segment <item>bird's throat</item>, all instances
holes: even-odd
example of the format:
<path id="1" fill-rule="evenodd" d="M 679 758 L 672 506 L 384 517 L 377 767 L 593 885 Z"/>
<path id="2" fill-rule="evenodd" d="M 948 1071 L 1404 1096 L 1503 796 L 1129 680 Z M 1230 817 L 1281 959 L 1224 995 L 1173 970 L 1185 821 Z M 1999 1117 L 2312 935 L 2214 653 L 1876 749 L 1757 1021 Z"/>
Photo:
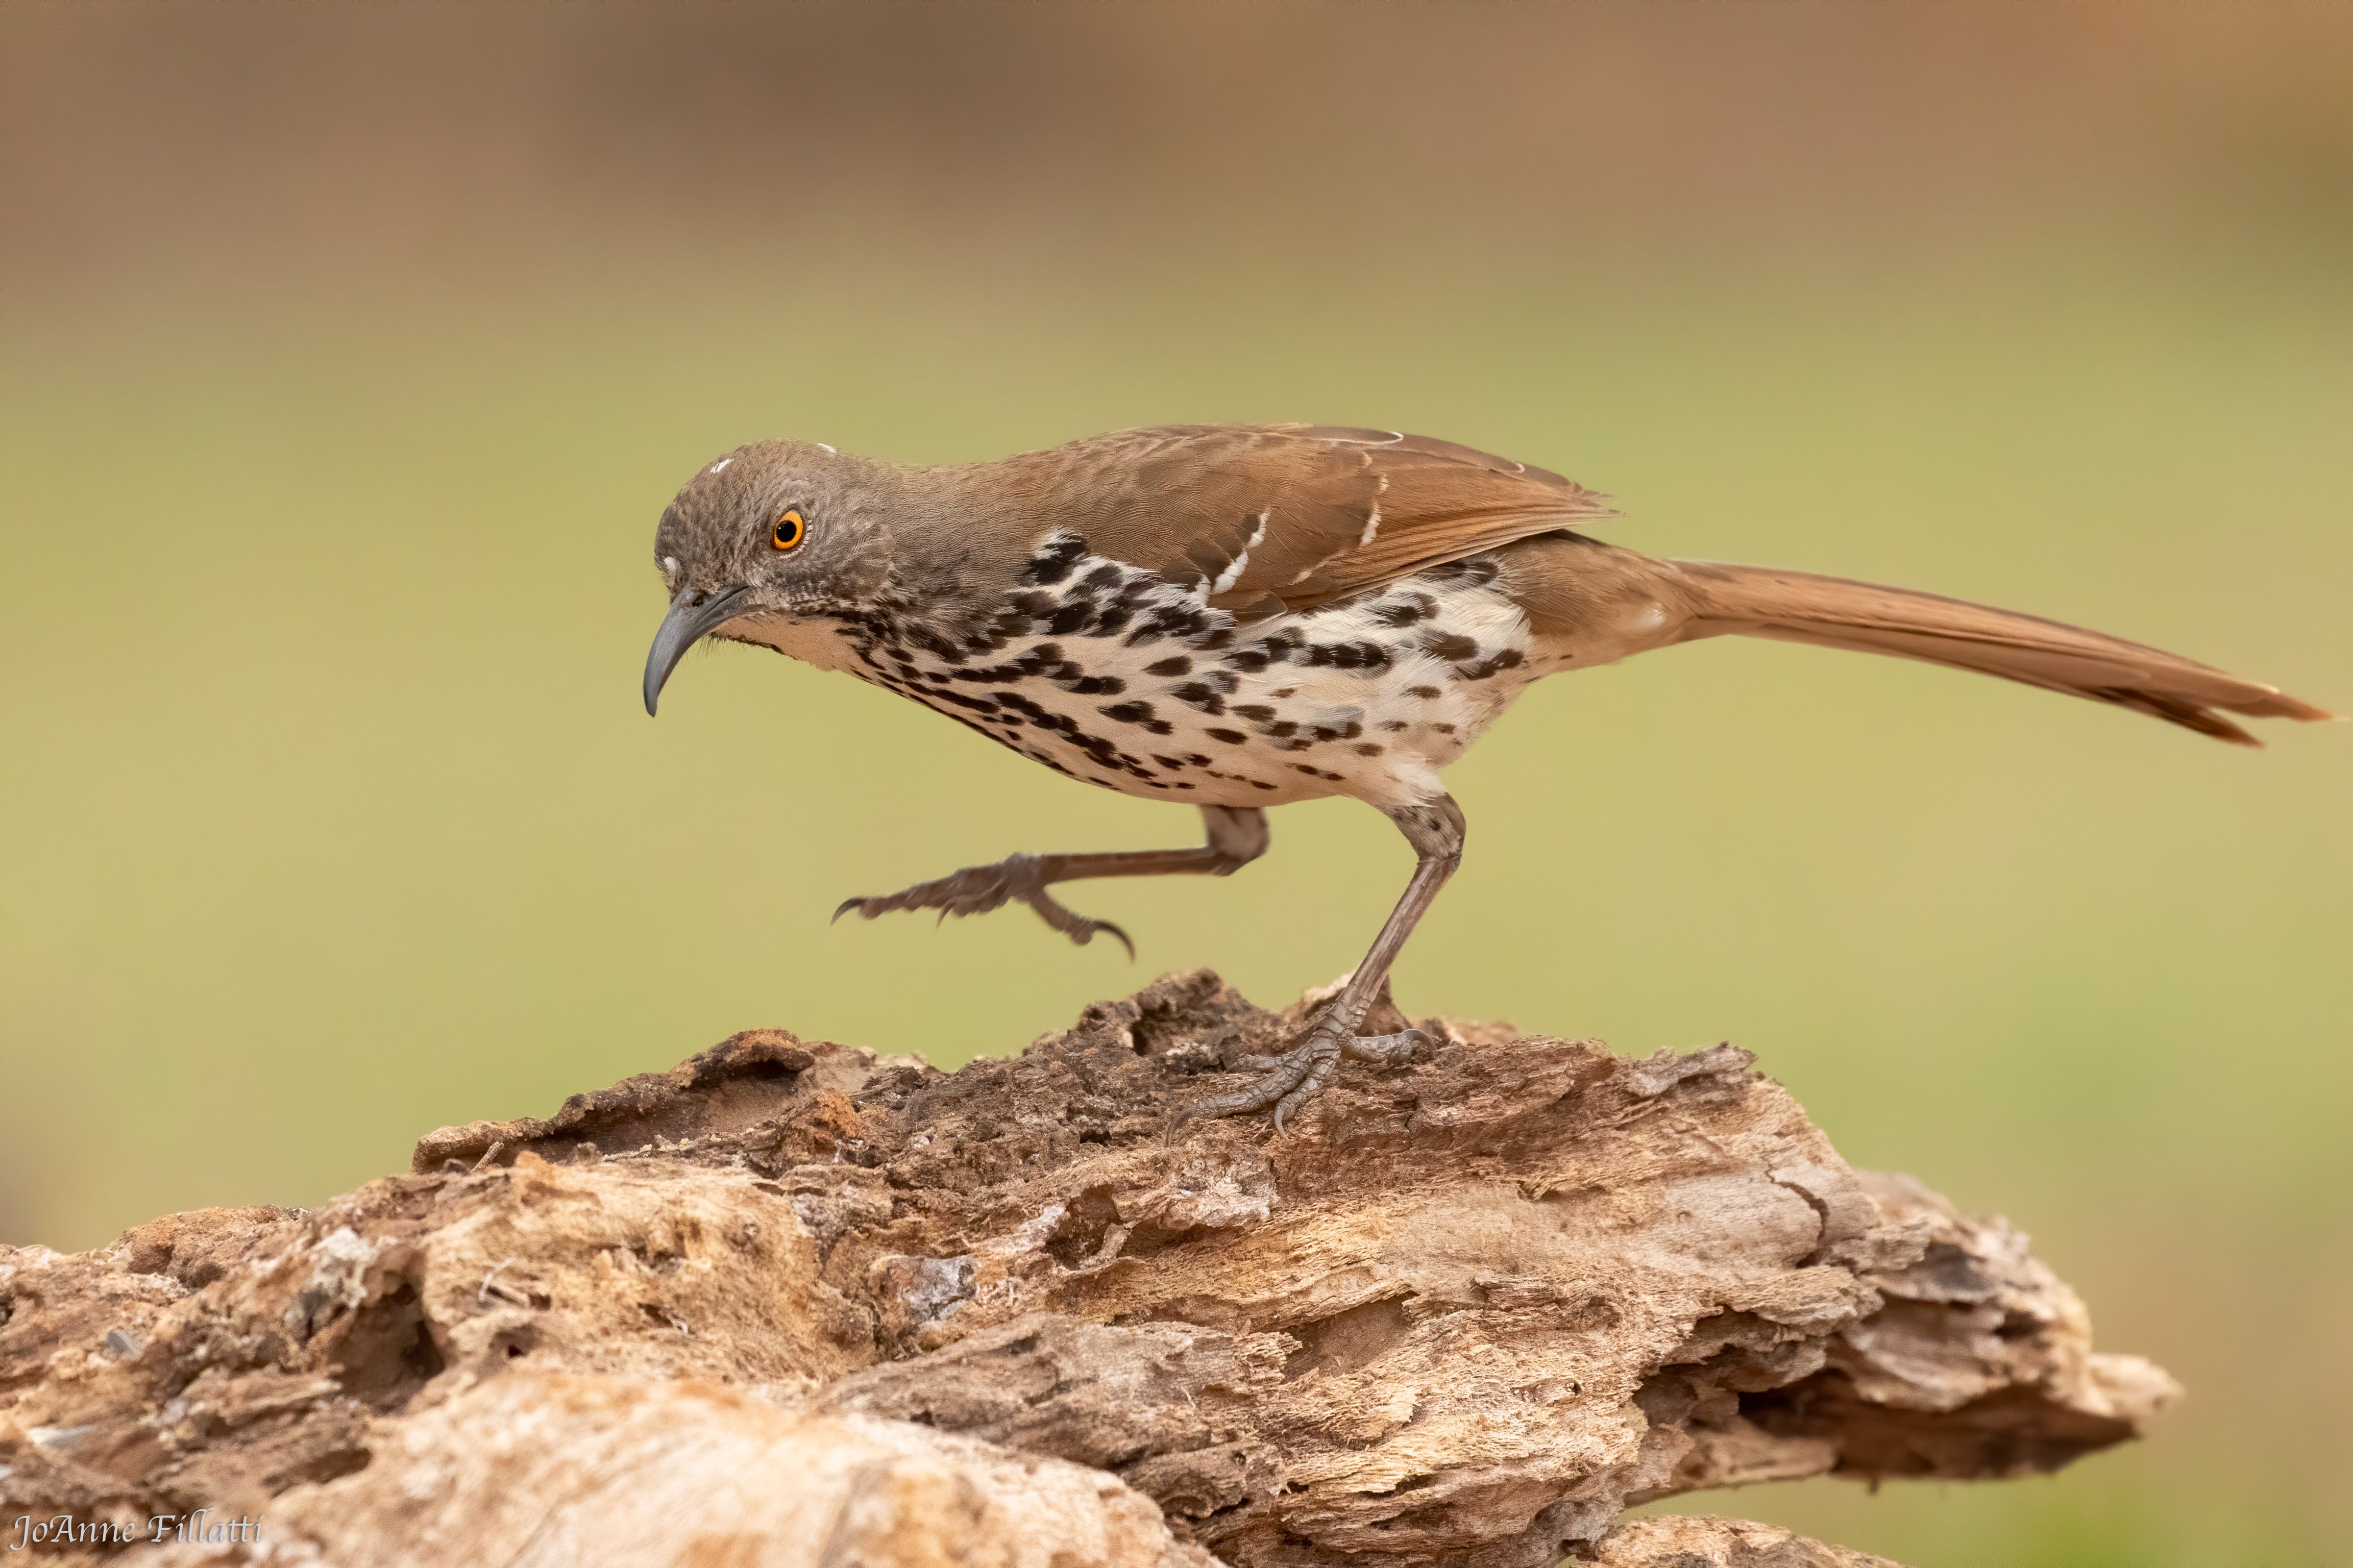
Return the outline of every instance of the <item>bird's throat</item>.
<path id="1" fill-rule="evenodd" d="M 716 635 L 725 638 L 768 647 L 819 668 L 838 672 L 854 672 L 861 667 L 850 632 L 842 623 L 828 619 L 801 619 L 769 611 L 730 620 Z"/>

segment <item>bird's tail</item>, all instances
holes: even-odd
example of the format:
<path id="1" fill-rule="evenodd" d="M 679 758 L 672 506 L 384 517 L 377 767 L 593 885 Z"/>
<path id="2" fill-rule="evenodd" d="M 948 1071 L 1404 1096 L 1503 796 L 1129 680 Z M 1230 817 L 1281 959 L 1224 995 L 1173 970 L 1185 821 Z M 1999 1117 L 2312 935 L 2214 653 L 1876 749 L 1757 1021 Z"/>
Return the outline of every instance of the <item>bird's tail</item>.
<path id="1" fill-rule="evenodd" d="M 1683 638 L 1737 634 L 1903 657 L 1971 670 L 2135 710 L 2231 743 L 2256 746 L 2262 742 L 2216 710 L 2319 721 L 2334 715 L 2260 684 L 2168 653 L 2073 626 L 1928 594 L 1791 571 L 1677 560 L 1670 563 L 1694 601 Z"/>

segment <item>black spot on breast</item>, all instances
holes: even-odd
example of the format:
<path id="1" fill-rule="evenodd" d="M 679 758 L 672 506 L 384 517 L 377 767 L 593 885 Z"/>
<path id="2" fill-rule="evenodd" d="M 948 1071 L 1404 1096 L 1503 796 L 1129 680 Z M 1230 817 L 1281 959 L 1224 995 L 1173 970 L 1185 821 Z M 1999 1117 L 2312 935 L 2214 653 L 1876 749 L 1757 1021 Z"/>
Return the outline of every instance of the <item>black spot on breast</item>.
<path id="1" fill-rule="evenodd" d="M 1257 704 L 1233 706 L 1229 710 L 1237 716 L 1255 721 L 1263 721 L 1274 718 L 1275 710 L 1268 706 Z"/>
<path id="2" fill-rule="evenodd" d="M 1190 673 L 1192 666 L 1190 658 L 1182 655 L 1160 660 L 1147 667 L 1145 673 L 1157 677 L 1179 677 Z"/>
<path id="3" fill-rule="evenodd" d="M 1263 670 L 1271 661 L 1270 655 L 1266 652 L 1256 649 L 1243 649 L 1227 656 L 1225 662 L 1238 669 L 1247 672 L 1254 673 Z"/>
<path id="4" fill-rule="evenodd" d="M 1437 633 L 1423 637 L 1421 646 L 1436 657 L 1451 661 L 1463 661 L 1476 658 L 1479 653 L 1479 646 L 1474 639 L 1457 633 Z"/>
<path id="5" fill-rule="evenodd" d="M 1087 626 L 1093 616 L 1093 607 L 1091 602 L 1081 599 L 1066 602 L 1050 619 L 1047 629 L 1057 635 L 1071 635 L 1081 631 Z M 1447 655 L 1451 658 L 1461 658 L 1469 655 Z M 1475 654 L 1477 648 L 1472 644 L 1471 651 Z"/>
<path id="6" fill-rule="evenodd" d="M 1441 734 L 1451 735 L 1456 732 L 1457 726 L 1451 723 L 1440 722 L 1432 726 L 1435 731 Z"/>
<path id="7" fill-rule="evenodd" d="M 1457 672 L 1464 679 L 1470 680 L 1485 679 L 1503 670 L 1516 668 L 1525 661 L 1522 653 L 1515 649 L 1504 649 L 1490 658 L 1474 665 L 1461 667 Z"/>
<path id="8" fill-rule="evenodd" d="M 1061 582 L 1070 575 L 1077 562 L 1086 552 L 1083 539 L 1072 536 L 1053 542 L 1034 554 L 1025 565 L 1020 574 L 1020 581 L 1026 584 L 1041 584 Z"/>
<path id="9" fill-rule="evenodd" d="M 926 628 L 921 628 L 912 635 L 912 639 L 917 647 L 951 665 L 960 665 L 967 662 L 969 656 L 962 645 L 941 634 Z"/>
<path id="10" fill-rule="evenodd" d="M 1409 694 L 1414 697 L 1426 700 L 1438 699 L 1441 694 L 1440 688 L 1424 685 L 1417 685 L 1408 689 Z"/>
<path id="11" fill-rule="evenodd" d="M 1409 726 L 1406 721 L 1388 721 L 1382 722 L 1378 727 L 1385 731 L 1395 732 L 1404 731 Z"/>
<path id="12" fill-rule="evenodd" d="M 1419 605 L 1410 603 L 1384 605 L 1374 611 L 1377 619 L 1392 627 L 1404 627 L 1422 619 L 1426 613 Z"/>
<path id="13" fill-rule="evenodd" d="M 1198 682 L 1193 682 L 1176 689 L 1173 694 L 1178 700 L 1211 716 L 1221 715 L 1225 710 L 1223 698 L 1208 686 Z"/>
<path id="14" fill-rule="evenodd" d="M 1230 745 L 1243 744 L 1247 739 L 1246 735 L 1240 731 L 1225 729 L 1211 729 L 1206 731 L 1210 738 Z"/>
<path id="15" fill-rule="evenodd" d="M 1088 584 L 1099 587 L 1108 587 L 1120 584 L 1124 575 L 1121 566 L 1113 563 L 1107 562 L 1089 572 L 1082 581 Z"/>
<path id="16" fill-rule="evenodd" d="M 1165 636 L 1190 637 L 1197 637 L 1207 628 L 1208 622 L 1205 612 L 1180 606 L 1164 605 L 1152 611 L 1138 621 L 1125 640 L 1129 646 L 1141 646 Z"/>
<path id="17" fill-rule="evenodd" d="M 1132 724 L 1140 724 L 1149 721 L 1154 716 L 1154 710 L 1150 703 L 1139 700 L 1127 702 L 1104 706 L 1097 709 L 1101 714 L 1116 721 Z"/>
<path id="18" fill-rule="evenodd" d="M 1369 757 L 1383 754 L 1384 748 L 1377 743 L 1367 742 L 1355 746 L 1354 751 L 1357 755 Z"/>

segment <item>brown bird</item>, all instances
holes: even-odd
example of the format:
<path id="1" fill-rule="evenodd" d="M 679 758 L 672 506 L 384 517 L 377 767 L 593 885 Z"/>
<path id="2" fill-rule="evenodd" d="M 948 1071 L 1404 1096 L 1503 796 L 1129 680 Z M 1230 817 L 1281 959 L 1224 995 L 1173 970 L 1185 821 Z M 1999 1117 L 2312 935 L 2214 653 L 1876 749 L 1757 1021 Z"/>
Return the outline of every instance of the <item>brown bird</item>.
<path id="1" fill-rule="evenodd" d="M 1019 900 L 1079 944 L 1115 926 L 1075 914 L 1048 894 L 1050 884 L 1099 877 L 1232 873 L 1267 849 L 1266 806 L 1343 794 L 1368 803 L 1394 821 L 1420 858 L 1403 896 L 1349 980 L 1287 1054 L 1253 1062 L 1254 1082 L 1194 1108 L 1197 1115 L 1275 1109 L 1276 1126 L 1331 1078 L 1340 1059 L 1400 1060 L 1422 1037 L 1356 1033 L 1408 936 L 1461 859 L 1465 819 L 1439 777 L 1534 679 L 1727 632 L 1929 660 L 2132 709 L 2234 744 L 2260 744 L 2221 712 L 2317 721 L 2332 715 L 2264 686 L 2162 651 L 2052 621 L 1916 592 L 1788 571 L 1651 557 L 1589 537 L 1582 527 L 1614 514 L 1601 497 L 1556 474 L 1451 443 L 1381 431 L 1283 425 L 1126 430 L 974 466 L 903 466 L 857 458 L 821 444 L 772 441 L 744 447 L 701 469 L 661 516 L 654 552 L 671 599 L 644 671 L 648 712 L 683 651 L 704 636 L 757 644 L 902 693 L 1070 777 L 1129 795 L 1198 806 L 1208 839 L 1199 849 L 1015 856 L 835 911 L 930 909 L 966 916 Z"/>

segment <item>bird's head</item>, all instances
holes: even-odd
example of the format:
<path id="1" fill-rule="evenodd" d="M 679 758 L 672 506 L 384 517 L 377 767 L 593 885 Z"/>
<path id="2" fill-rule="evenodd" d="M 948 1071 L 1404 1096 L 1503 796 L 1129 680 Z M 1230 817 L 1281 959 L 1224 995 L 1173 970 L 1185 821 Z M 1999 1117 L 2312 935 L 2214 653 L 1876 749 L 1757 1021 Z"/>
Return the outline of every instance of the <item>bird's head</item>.
<path id="1" fill-rule="evenodd" d="M 645 670 L 644 697 L 649 715 L 672 668 L 692 644 L 739 621 L 798 621 L 857 609 L 869 602 L 889 575 L 889 525 L 893 474 L 890 467 L 839 453 L 822 444 L 769 441 L 741 447 L 701 469 L 664 511 L 656 533 L 655 557 L 671 600 L 653 642 Z"/>

